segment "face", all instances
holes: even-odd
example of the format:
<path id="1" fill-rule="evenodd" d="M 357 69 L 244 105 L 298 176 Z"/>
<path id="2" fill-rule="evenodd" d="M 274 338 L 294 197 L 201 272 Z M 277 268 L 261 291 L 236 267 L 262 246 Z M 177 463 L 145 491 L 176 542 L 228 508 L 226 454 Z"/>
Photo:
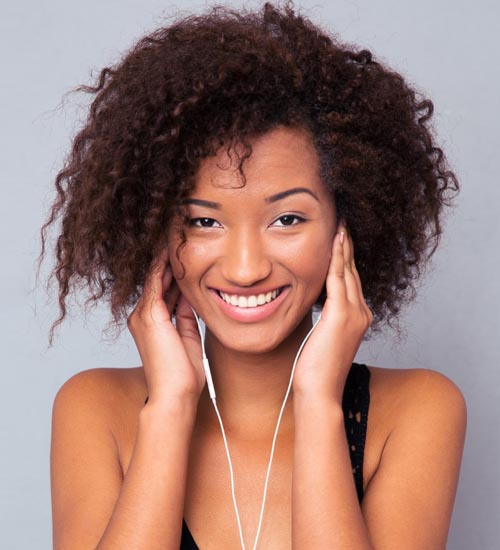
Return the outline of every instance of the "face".
<path id="1" fill-rule="evenodd" d="M 334 203 L 320 181 L 318 157 L 310 135 L 302 130 L 280 127 L 251 142 L 253 150 L 250 158 L 243 165 L 246 181 L 244 187 L 237 168 L 238 162 L 233 152 L 232 160 L 224 148 L 215 156 L 203 161 L 196 176 L 195 187 L 188 201 L 189 226 L 185 228 L 187 240 L 177 260 L 176 249 L 181 241 L 174 223 L 169 232 L 169 256 L 173 272 L 182 293 L 206 324 L 209 331 L 222 345 L 235 350 L 256 353 L 272 350 L 291 335 L 302 323 L 310 322 L 310 310 L 322 290 L 331 257 L 331 247 L 336 227 Z"/>

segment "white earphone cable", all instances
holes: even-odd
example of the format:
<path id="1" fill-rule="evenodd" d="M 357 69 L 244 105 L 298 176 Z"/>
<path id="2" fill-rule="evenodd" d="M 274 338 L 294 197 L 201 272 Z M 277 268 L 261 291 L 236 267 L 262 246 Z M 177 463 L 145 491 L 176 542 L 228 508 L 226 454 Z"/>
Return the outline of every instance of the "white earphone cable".
<path id="1" fill-rule="evenodd" d="M 304 346 L 320 319 L 320 316 L 315 322 L 303 341 L 296 355 L 293 365 L 287 390 L 279 415 L 273 439 L 270 458 L 268 466 L 264 489 L 263 499 L 262 503 L 260 517 L 256 537 L 253 548 L 253 550 L 256 550 L 257 542 L 260 532 L 263 519 L 264 510 L 271 467 L 274 454 L 275 446 L 280 423 L 292 385 L 293 377 L 298 358 Z"/>
<path id="2" fill-rule="evenodd" d="M 237 520 L 242 550 L 245 550 L 245 547 L 240 518 L 235 493 L 235 488 L 233 468 L 222 420 L 216 402 L 216 396 L 211 375 L 209 364 L 205 351 L 204 338 L 199 318 L 196 312 L 192 309 L 196 320 L 201 339 L 202 353 L 202 360 L 207 382 L 210 397 L 212 401 L 220 424 L 230 471 L 232 498 Z M 291 390 L 294 372 L 300 354 L 305 344 L 321 318 L 321 313 L 302 342 L 297 353 L 294 361 L 288 386 L 286 393 L 279 415 L 277 424 L 275 429 L 266 476 L 259 522 L 253 549 L 256 550 L 262 524 L 268 485 L 278 431 L 281 420 L 288 397 Z"/>

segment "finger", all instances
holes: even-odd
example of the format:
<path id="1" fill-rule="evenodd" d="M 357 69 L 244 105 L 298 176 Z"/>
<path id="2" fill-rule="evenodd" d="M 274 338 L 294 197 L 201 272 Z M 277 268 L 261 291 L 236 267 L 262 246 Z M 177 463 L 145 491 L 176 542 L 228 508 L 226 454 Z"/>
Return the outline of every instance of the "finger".
<path id="1" fill-rule="evenodd" d="M 354 271 L 353 260 L 353 241 L 347 228 L 344 228 L 346 237 L 344 243 L 344 257 L 346 273 L 346 285 L 348 298 L 351 303 L 359 304 L 362 300 L 362 291 L 358 280 Z"/>
<path id="2" fill-rule="evenodd" d="M 146 276 L 143 293 L 146 301 L 150 301 L 156 298 L 163 298 L 163 277 L 168 259 L 168 249 L 166 246 L 152 261 Z"/>
<path id="3" fill-rule="evenodd" d="M 171 318 L 173 314 L 181 293 L 176 281 L 175 282 L 175 278 L 170 285 L 167 291 L 164 292 L 164 299 Z"/>
<path id="4" fill-rule="evenodd" d="M 352 272 L 351 266 L 349 265 L 350 257 L 350 248 L 348 234 L 346 227 L 343 225 L 339 225 L 339 230 L 344 233 L 343 251 L 344 269 L 344 274 L 346 294 L 346 298 L 350 303 L 355 304 L 359 304 L 359 300 L 358 291 Z"/>
<path id="5" fill-rule="evenodd" d="M 172 284 L 176 283 L 176 282 L 173 276 L 172 270 L 170 264 L 166 264 L 162 277 L 162 296 L 166 296 L 165 295 L 169 290 Z"/>
<path id="6" fill-rule="evenodd" d="M 350 231 L 349 231 L 346 226 L 345 232 L 346 230 L 347 244 L 347 264 L 348 268 L 352 271 L 353 270 L 354 258 L 354 249 L 352 237 Z"/>
<path id="7" fill-rule="evenodd" d="M 183 338 L 192 338 L 196 343 L 200 343 L 200 336 L 197 323 L 190 305 L 184 295 L 181 295 L 177 306 L 176 315 L 176 325 L 179 332 Z"/>
<path id="8" fill-rule="evenodd" d="M 349 235 L 350 261 L 351 270 L 357 286 L 358 294 L 360 303 L 365 312 L 366 315 L 369 320 L 370 325 L 373 319 L 373 315 L 371 311 L 366 302 L 363 291 L 360 276 L 358 271 L 356 265 L 354 257 L 354 246 L 353 241 L 351 236 Z"/>
<path id="9" fill-rule="evenodd" d="M 341 304 L 347 300 L 347 295 L 345 283 L 344 253 L 343 249 L 343 245 L 341 241 L 342 228 L 339 226 L 339 231 L 335 236 L 332 245 L 332 255 L 326 280 L 327 302 L 330 297 L 336 303 Z"/>
<path id="10" fill-rule="evenodd" d="M 351 271 L 355 279 L 358 289 L 358 293 L 360 300 L 364 300 L 361 282 L 357 268 L 355 263 L 354 254 L 354 246 L 352 237 L 349 233 L 349 248 L 350 252 L 349 263 Z"/>

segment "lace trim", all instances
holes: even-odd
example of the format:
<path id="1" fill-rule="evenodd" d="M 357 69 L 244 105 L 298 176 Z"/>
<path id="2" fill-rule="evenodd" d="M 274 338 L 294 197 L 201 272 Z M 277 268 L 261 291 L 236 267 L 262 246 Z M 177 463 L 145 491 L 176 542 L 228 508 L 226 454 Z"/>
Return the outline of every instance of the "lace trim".
<path id="1" fill-rule="evenodd" d="M 370 372 L 367 366 L 362 364 L 353 363 L 348 375 L 345 386 L 342 402 L 342 406 L 344 413 L 344 422 L 355 483 L 359 503 L 361 503 L 363 496 L 363 462 L 366 437 L 369 403 L 370 403 L 369 386 Z"/>

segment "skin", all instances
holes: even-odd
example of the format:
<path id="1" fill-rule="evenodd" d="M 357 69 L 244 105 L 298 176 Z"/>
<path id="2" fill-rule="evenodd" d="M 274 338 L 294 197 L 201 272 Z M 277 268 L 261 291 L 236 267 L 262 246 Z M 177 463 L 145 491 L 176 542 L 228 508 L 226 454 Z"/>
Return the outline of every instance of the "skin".
<path id="1" fill-rule="evenodd" d="M 152 263 L 142 296 L 127 322 L 144 364 L 137 369 L 92 369 L 67 381 L 54 402 L 51 462 L 55 548 L 178 548 L 183 516 L 201 550 L 239 548 L 226 459 L 217 418 L 207 393 L 201 361 L 201 345 L 191 305 L 207 324 L 206 347 L 235 472 L 239 510 L 246 544 L 251 547 L 255 536 L 272 436 L 298 347 L 311 326 L 310 309 L 326 280 L 327 298 L 321 319 L 301 352 L 278 438 L 259 549 L 320 548 L 327 539 L 331 548 L 384 548 L 444 549 L 458 480 L 466 423 L 465 403 L 459 389 L 443 375 L 426 369 L 382 369 L 370 366 L 370 409 L 363 470 L 365 496 L 360 508 L 355 492 L 340 402 L 347 373 L 372 318 L 364 299 L 354 260 L 354 247 L 344 223 L 335 218 L 335 205 L 320 183 L 316 153 L 308 133 L 281 127 L 254 141 L 252 155 L 244 166 L 247 181 L 244 187 L 225 152 L 202 163 L 191 198 L 220 203 L 219 209 L 189 204 L 190 217 L 199 219 L 187 229 L 187 242 L 177 259 L 178 233 L 175 223 L 169 228 L 169 245 Z M 250 289 L 288 287 L 282 303 L 269 318 L 244 324 L 223 315 L 211 288 Z M 268 204 L 265 198 L 296 187 L 309 189 L 320 201 L 303 192 Z M 293 214 L 307 221 L 283 227 Z M 176 328 L 170 321 L 176 304 Z"/>
<path id="2" fill-rule="evenodd" d="M 171 230 L 168 255 L 176 282 L 166 290 L 177 298 L 179 291 L 207 324 L 206 347 L 222 413 L 231 429 L 239 429 L 246 436 L 257 429 L 262 434 L 262 423 L 257 428 L 253 420 L 256 415 L 270 418 L 265 432 L 274 431 L 276 407 L 281 405 L 298 347 L 311 327 L 311 308 L 322 288 L 331 263 L 333 239 L 337 225 L 333 200 L 323 187 L 319 176 L 317 155 L 309 136 L 305 132 L 279 129 L 253 143 L 253 153 L 245 167 L 246 184 L 243 188 L 235 164 L 224 151 L 203 163 L 197 177 L 193 198 L 219 203 L 221 208 L 215 209 L 195 204 L 189 205 L 189 214 L 195 225 L 187 229 L 187 241 L 178 260 L 175 253 L 180 241 L 174 224 Z M 235 294 L 254 289 L 273 289 L 288 286 L 286 299 L 275 315 L 254 323 L 240 323 L 228 318 L 220 309 L 211 289 L 233 289 Z M 266 203 L 266 198 L 289 189 L 308 189 L 317 199 L 305 192 L 299 192 L 272 203 Z M 219 428 L 206 392 L 199 403 Z M 307 375 L 301 371 L 309 361 L 298 364 L 296 382 Z M 171 280 L 168 272 L 163 284 L 166 289 Z M 189 267 L 184 277 L 181 263 Z M 324 319 L 317 328 L 319 333 L 325 323 Z"/>

